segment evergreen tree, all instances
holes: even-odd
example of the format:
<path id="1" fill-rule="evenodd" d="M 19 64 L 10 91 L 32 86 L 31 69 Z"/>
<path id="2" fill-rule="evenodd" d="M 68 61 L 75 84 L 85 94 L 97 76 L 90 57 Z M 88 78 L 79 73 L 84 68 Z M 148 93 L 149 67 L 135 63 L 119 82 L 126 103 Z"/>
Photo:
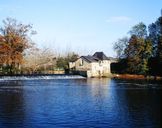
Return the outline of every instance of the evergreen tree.
<path id="1" fill-rule="evenodd" d="M 151 58 L 149 63 L 150 65 L 150 69 L 152 74 L 155 75 L 162 75 L 162 71 L 160 70 L 159 70 L 162 66 L 162 16 L 158 18 L 155 22 L 155 23 L 150 24 L 149 27 L 149 37 L 151 40 L 153 48 L 153 53 L 152 58 Z"/>
<path id="2" fill-rule="evenodd" d="M 127 61 L 127 70 L 129 73 L 142 74 L 147 74 L 148 70 L 149 70 L 148 63 L 148 59 L 151 57 L 152 53 L 152 45 L 151 41 L 147 36 L 147 32 L 146 27 L 147 29 L 146 25 L 141 22 L 133 27 L 132 28 L 131 32 L 130 30 L 131 37 L 128 43 L 128 45 L 125 50 L 125 54 Z"/>

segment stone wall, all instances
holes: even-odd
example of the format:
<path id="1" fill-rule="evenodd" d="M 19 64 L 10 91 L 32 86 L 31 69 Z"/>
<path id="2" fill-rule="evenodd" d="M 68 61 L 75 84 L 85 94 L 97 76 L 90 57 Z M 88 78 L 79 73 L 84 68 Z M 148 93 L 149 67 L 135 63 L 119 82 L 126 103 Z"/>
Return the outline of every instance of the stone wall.
<path id="1" fill-rule="evenodd" d="M 110 75 L 111 75 L 110 68 L 110 61 L 106 60 L 105 60 L 103 61 L 102 61 L 98 63 L 97 62 L 93 63 L 92 64 L 91 77 L 106 77 Z"/>
<path id="2" fill-rule="evenodd" d="M 89 63 L 83 59 L 81 58 L 79 58 L 75 63 L 75 70 L 80 71 L 87 71 L 92 69 L 92 65 L 93 64 Z"/>

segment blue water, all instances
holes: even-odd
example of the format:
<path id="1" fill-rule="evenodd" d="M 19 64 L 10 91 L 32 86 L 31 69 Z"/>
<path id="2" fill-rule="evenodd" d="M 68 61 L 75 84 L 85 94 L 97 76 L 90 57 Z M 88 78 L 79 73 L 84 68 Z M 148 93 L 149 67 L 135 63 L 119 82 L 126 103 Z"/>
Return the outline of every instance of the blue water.
<path id="1" fill-rule="evenodd" d="M 73 78 L 69 79 L 45 79 L 37 80 L 39 79 L 15 80 L 8 80 L 0 81 L 0 128 L 52 128 L 63 127 L 74 128 L 81 127 L 85 128 L 90 127 L 100 128 L 104 127 L 111 128 L 158 128 L 162 127 L 161 118 L 162 120 L 162 87 L 160 83 L 153 82 L 135 81 L 122 80 L 108 79 L 78 79 Z"/>

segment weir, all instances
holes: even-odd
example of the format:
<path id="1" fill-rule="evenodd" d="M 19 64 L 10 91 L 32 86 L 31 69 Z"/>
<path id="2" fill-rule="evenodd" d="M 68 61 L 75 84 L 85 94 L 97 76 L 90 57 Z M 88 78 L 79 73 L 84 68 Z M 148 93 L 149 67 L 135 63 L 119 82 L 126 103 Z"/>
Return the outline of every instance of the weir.
<path id="1" fill-rule="evenodd" d="M 86 78 L 79 75 L 21 75 L 23 76 L 17 75 L 19 76 L 0 76 L 0 81 L 4 81 L 17 80 L 41 80 L 45 79 L 49 80 L 56 79 L 82 79 Z"/>

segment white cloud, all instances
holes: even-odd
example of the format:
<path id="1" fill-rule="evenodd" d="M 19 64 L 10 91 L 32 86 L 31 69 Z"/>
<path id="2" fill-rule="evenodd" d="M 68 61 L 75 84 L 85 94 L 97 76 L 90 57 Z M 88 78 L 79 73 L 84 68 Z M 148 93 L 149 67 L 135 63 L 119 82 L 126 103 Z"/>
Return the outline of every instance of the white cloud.
<path id="1" fill-rule="evenodd" d="M 124 16 L 114 16 L 116 17 L 111 17 L 106 20 L 106 22 L 111 23 L 119 23 L 117 22 L 123 23 L 130 22 L 132 19 L 130 17 Z"/>

